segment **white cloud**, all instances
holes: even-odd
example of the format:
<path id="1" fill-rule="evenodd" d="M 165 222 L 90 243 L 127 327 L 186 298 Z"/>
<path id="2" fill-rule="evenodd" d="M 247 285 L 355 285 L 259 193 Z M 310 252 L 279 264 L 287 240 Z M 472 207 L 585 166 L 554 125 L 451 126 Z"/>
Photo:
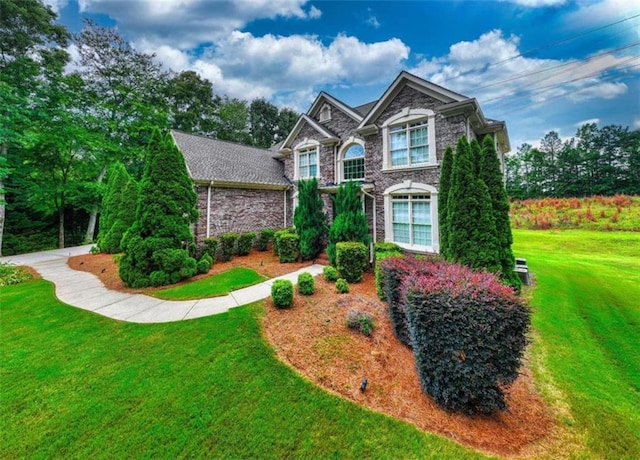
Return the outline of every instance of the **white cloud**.
<path id="1" fill-rule="evenodd" d="M 322 11 L 316 7 L 312 5 L 310 9 L 308 14 L 309 18 L 313 19 L 317 19 L 321 17 L 322 15 Z"/>
<path id="2" fill-rule="evenodd" d="M 640 2 L 637 0 L 603 0 L 595 2 L 578 2 L 579 8 L 573 12 L 569 12 L 564 22 L 568 25 L 583 30 L 594 26 L 597 27 L 604 25 L 637 15 L 640 11 Z M 640 30 L 636 25 L 635 30 L 635 35 L 640 37 Z"/>
<path id="3" fill-rule="evenodd" d="M 380 23 L 374 14 L 371 8 L 368 8 L 368 11 L 369 15 L 366 21 L 365 22 L 373 27 L 377 29 L 379 28 L 381 24 Z"/>
<path id="4" fill-rule="evenodd" d="M 634 117 L 633 123 L 632 124 L 632 128 L 635 130 L 640 130 L 640 117 Z"/>
<path id="5" fill-rule="evenodd" d="M 68 4 L 68 0 L 44 0 L 45 4 L 51 7 L 51 8 L 55 13 L 59 13 L 61 9 L 62 9 Z"/>
<path id="6" fill-rule="evenodd" d="M 586 124 L 590 124 L 594 123 L 597 124 L 601 121 L 600 120 L 599 118 L 590 118 L 592 119 L 583 120 L 578 122 L 574 124 L 574 127 L 579 128 Z"/>

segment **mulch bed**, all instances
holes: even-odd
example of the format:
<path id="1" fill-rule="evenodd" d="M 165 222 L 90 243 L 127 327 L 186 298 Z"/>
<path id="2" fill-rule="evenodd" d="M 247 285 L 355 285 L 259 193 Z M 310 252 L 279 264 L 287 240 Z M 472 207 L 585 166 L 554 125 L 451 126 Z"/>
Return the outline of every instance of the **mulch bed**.
<path id="1" fill-rule="evenodd" d="M 474 417 L 444 412 L 427 396 L 422 393 L 414 366 L 412 351 L 397 340 L 393 334 L 386 307 L 376 296 L 373 274 L 368 273 L 362 282 L 350 285 L 350 294 L 337 294 L 333 284 L 327 282 L 320 276 L 316 278 L 316 293 L 309 297 L 296 293 L 294 307 L 286 310 L 274 309 L 272 301 L 268 298 L 263 324 L 264 333 L 279 358 L 305 377 L 332 393 L 374 410 L 408 422 L 425 431 L 436 433 L 489 454 L 507 457 L 536 457 L 545 454 L 558 440 L 558 430 L 552 413 L 535 390 L 530 371 L 525 367 L 517 380 L 506 392 L 509 411 L 492 416 Z M 226 263 L 216 263 L 207 276 L 238 266 L 251 268 L 268 277 L 278 276 L 309 265 L 311 263 L 280 264 L 275 256 L 270 252 L 252 252 L 249 256 L 237 257 Z M 69 267 L 95 273 L 109 288 L 129 292 L 147 292 L 153 289 L 135 290 L 125 288 L 117 274 L 117 268 L 111 255 L 97 254 L 69 258 Z M 346 327 L 345 316 L 350 309 L 356 309 L 370 313 L 374 319 L 375 329 L 369 338 Z M 369 380 L 366 392 L 360 392 L 362 378 Z"/>

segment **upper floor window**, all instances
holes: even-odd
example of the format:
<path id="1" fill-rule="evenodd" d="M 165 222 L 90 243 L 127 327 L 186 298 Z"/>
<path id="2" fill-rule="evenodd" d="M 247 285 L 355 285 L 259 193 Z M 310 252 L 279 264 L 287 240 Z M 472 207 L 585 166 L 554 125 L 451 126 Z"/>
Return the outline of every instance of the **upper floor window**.
<path id="1" fill-rule="evenodd" d="M 297 179 L 305 179 L 319 176 L 318 175 L 318 150 L 317 146 L 302 149 L 297 151 L 298 167 L 298 175 Z"/>
<path id="2" fill-rule="evenodd" d="M 417 168 L 436 164 L 435 141 L 435 113 L 428 109 L 415 109 L 405 108 L 400 112 L 384 121 L 382 125 L 383 147 L 383 170 L 387 170 L 407 168 Z"/>
<path id="3" fill-rule="evenodd" d="M 319 116 L 319 122 L 323 122 L 331 120 L 331 106 L 327 104 L 324 104 L 321 109 Z"/>
<path id="4" fill-rule="evenodd" d="M 343 180 L 363 180 L 365 176 L 364 159 L 365 152 L 363 146 L 359 144 L 351 144 L 344 153 L 342 158 Z"/>

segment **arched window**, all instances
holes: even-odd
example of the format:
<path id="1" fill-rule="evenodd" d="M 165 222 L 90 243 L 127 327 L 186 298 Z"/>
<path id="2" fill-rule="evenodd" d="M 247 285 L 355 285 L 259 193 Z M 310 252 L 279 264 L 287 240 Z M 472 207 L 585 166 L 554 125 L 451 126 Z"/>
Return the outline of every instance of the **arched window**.
<path id="1" fill-rule="evenodd" d="M 340 149 L 339 154 L 338 182 L 353 180 L 365 180 L 365 150 L 363 141 L 352 137 L 345 142 L 344 146 Z"/>

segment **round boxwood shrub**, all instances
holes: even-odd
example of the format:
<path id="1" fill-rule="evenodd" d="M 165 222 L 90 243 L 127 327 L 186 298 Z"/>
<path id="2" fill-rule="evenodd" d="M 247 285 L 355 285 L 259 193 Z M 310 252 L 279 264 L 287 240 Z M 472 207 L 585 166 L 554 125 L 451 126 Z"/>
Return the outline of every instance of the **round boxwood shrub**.
<path id="1" fill-rule="evenodd" d="M 181 278 L 189 278 L 194 276 L 197 272 L 197 260 L 191 257 L 187 257 L 185 260 L 183 265 L 179 272 Z"/>
<path id="2" fill-rule="evenodd" d="M 325 266 L 323 269 L 323 275 L 325 280 L 330 282 L 334 282 L 338 279 L 338 275 L 337 271 L 334 267 L 330 266 Z"/>
<path id="3" fill-rule="evenodd" d="M 279 261 L 282 263 L 290 263 L 295 262 L 297 257 L 298 253 L 299 238 L 297 234 L 293 233 L 287 233 L 280 236 L 278 244 L 278 251 Z"/>
<path id="4" fill-rule="evenodd" d="M 270 242 L 272 241 L 275 233 L 274 229 L 264 229 L 259 232 L 257 243 L 257 251 L 266 251 Z"/>
<path id="5" fill-rule="evenodd" d="M 368 251 L 366 245 L 360 242 L 338 242 L 336 245 L 336 253 L 337 269 L 341 277 L 350 283 L 356 283 L 362 280 L 364 272 L 367 268 L 368 264 Z"/>
<path id="6" fill-rule="evenodd" d="M 314 294 L 315 290 L 315 285 L 314 278 L 311 274 L 307 272 L 302 272 L 304 273 L 299 274 L 297 284 L 299 293 L 303 295 L 310 295 Z"/>
<path id="7" fill-rule="evenodd" d="M 248 255 L 251 251 L 256 235 L 254 232 L 249 232 L 240 234 L 237 243 L 237 255 L 243 256 Z"/>
<path id="8" fill-rule="evenodd" d="M 209 259 L 206 258 L 206 253 L 197 263 L 196 267 L 198 275 L 199 274 L 203 274 L 208 273 L 211 267 L 211 263 L 210 263 Z"/>
<path id="9" fill-rule="evenodd" d="M 221 248 L 222 261 L 227 262 L 231 260 L 233 256 L 236 252 L 236 246 L 239 236 L 237 233 L 226 233 L 221 235 L 219 239 Z"/>
<path id="10" fill-rule="evenodd" d="M 211 257 L 211 265 L 213 265 L 216 259 L 218 246 L 219 242 L 218 238 L 214 237 L 210 237 L 203 240 L 204 248 L 204 252 Z"/>
<path id="11" fill-rule="evenodd" d="M 271 296 L 273 300 L 274 306 L 277 308 L 290 308 L 293 304 L 293 285 L 291 281 L 283 279 L 279 279 L 274 281 L 271 288 Z"/>
<path id="12" fill-rule="evenodd" d="M 338 293 L 348 293 L 349 291 L 349 286 L 348 282 L 344 279 L 339 277 L 336 281 L 335 286 Z"/>

